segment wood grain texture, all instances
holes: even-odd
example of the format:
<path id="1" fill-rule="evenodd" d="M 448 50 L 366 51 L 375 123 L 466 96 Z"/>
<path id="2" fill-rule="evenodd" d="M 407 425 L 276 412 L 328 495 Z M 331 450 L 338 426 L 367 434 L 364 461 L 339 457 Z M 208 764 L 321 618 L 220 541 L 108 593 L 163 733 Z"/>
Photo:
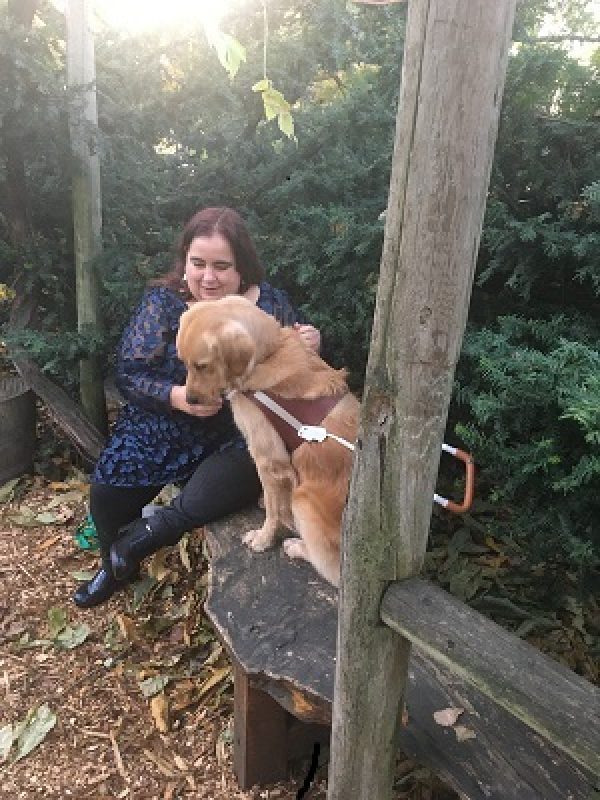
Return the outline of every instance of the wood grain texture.
<path id="1" fill-rule="evenodd" d="M 92 0 L 69 0 L 66 9 L 67 35 L 67 79 L 71 94 L 69 114 L 69 125 L 72 155 L 72 184 L 76 289 L 78 330 L 83 333 L 94 333 L 101 327 L 99 281 L 93 260 L 102 252 L 102 208 L 98 135 L 94 41 L 90 25 Z M 80 394 L 83 408 L 89 418 L 100 431 L 107 432 L 107 420 L 103 384 L 99 361 L 95 356 L 80 360 Z"/>
<path id="2" fill-rule="evenodd" d="M 413 0 L 409 5 L 399 107 L 380 277 L 356 456 L 344 526 L 336 679 L 328 800 L 388 800 L 391 796 L 396 730 L 410 645 L 380 623 L 379 604 L 387 584 L 419 573 L 425 551 L 441 445 L 454 373 L 465 326 L 492 161 L 515 4 L 513 0 Z M 367 667 L 377 663 L 375 673 Z"/>
<path id="3" fill-rule="evenodd" d="M 531 728 L 550 741 L 591 772 L 600 775 L 600 691 L 590 683 L 561 664 L 556 662 L 439 588 L 425 581 L 415 578 L 390 586 L 383 598 L 381 608 L 382 620 L 401 635 L 407 638 L 433 661 L 449 668 L 456 677 L 469 683 Z"/>
<path id="4" fill-rule="evenodd" d="M 210 524 L 207 539 L 212 559 L 206 612 L 228 650 L 245 673 L 248 687 L 268 692 L 283 708 L 304 722 L 331 723 L 336 655 L 337 602 L 335 590 L 316 575 L 308 564 L 289 561 L 279 548 L 256 555 L 242 543 L 243 533 L 259 525 L 265 514 L 253 510 Z M 470 800 L 589 800 L 594 785 L 593 776 L 566 754 L 543 738 L 445 665 L 432 660 L 415 645 L 411 650 L 406 689 L 407 725 L 400 725 L 392 744 L 395 756 L 399 749 L 429 767 L 457 791 Z M 449 707 L 466 709 L 458 722 L 475 732 L 475 738 L 459 743 L 453 728 L 444 728 L 434 722 L 433 712 Z M 311 741 L 323 740 L 321 735 L 296 732 L 289 726 L 287 747 L 290 757 L 296 751 L 310 754 Z M 381 667 L 374 654 L 362 665 L 368 678 L 376 683 Z M 245 741 L 258 736 L 251 719 L 245 718 Z M 257 758 L 261 752 L 245 749 L 239 756 Z M 402 666 L 396 662 L 392 668 L 397 672 Z M 246 761 L 247 769 L 256 769 Z"/>

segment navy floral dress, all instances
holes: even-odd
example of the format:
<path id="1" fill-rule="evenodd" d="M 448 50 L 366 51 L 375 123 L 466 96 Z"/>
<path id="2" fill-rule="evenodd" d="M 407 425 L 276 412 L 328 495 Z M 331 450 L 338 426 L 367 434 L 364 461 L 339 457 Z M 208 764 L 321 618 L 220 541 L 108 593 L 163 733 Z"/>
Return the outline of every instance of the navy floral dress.
<path id="1" fill-rule="evenodd" d="M 123 334 L 117 356 L 116 384 L 126 401 L 113 427 L 110 438 L 97 463 L 92 476 L 93 482 L 123 487 L 158 486 L 185 481 L 205 457 L 231 446 L 246 447 L 243 438 L 235 426 L 228 403 L 213 417 L 200 418 L 172 409 L 169 402 L 171 387 L 185 384 L 186 368 L 176 355 L 175 340 L 181 315 L 187 308 L 186 300 L 167 287 L 157 287 L 147 290 Z M 274 316 L 285 326 L 305 321 L 302 315 L 294 309 L 286 293 L 262 282 L 257 307 Z"/>

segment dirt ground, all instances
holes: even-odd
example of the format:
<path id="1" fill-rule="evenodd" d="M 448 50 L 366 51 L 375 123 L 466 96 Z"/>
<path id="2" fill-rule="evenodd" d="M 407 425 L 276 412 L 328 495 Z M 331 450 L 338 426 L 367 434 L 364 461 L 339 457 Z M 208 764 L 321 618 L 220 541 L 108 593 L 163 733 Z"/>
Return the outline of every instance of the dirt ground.
<path id="1" fill-rule="evenodd" d="M 85 573 L 92 574 L 98 561 L 94 552 L 82 548 L 74 541 L 74 531 L 85 515 L 86 486 L 76 478 L 57 484 L 39 477 L 22 481 L 0 503 L 0 798 L 8 800 L 43 798 L 170 800 L 178 798 L 245 800 L 265 798 L 325 800 L 326 763 L 321 765 L 308 792 L 301 790 L 309 765 L 301 765 L 288 783 L 241 792 L 234 778 L 231 760 L 232 720 L 232 682 L 230 665 L 201 609 L 208 579 L 201 531 L 196 532 L 166 556 L 157 556 L 149 566 L 151 575 L 136 587 L 116 596 L 99 609 L 80 611 L 71 602 L 72 592 Z M 441 797 L 421 770 L 409 762 L 400 762 L 398 798 L 429 800 Z M 26 730 L 17 737 L 19 722 Z"/>

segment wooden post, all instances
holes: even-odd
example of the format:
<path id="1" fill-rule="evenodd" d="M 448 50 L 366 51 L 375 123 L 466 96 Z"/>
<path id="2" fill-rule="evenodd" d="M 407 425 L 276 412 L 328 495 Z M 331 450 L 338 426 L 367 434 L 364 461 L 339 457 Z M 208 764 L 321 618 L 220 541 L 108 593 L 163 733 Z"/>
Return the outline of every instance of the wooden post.
<path id="1" fill-rule="evenodd" d="M 70 113 L 70 133 L 73 158 L 73 209 L 78 329 L 81 333 L 98 331 L 101 326 L 98 278 L 92 261 L 101 251 L 101 198 L 99 157 L 97 143 L 97 117 L 95 75 L 94 44 L 89 22 L 91 0 L 68 0 L 66 11 L 67 29 L 67 80 L 72 93 Z M 97 359 L 93 357 L 80 360 L 80 395 L 83 408 L 90 419 L 100 431 L 106 431 L 106 409 L 102 377 Z"/>
<path id="2" fill-rule="evenodd" d="M 355 464 L 344 522 L 343 552 L 328 800 L 387 800 L 391 798 L 398 729 L 410 644 L 380 621 L 380 602 L 387 584 L 419 573 L 425 551 L 441 445 L 454 374 L 464 330 L 485 205 L 516 0 L 410 0 L 398 118 L 379 286 Z"/>
<path id="3" fill-rule="evenodd" d="M 287 776 L 288 760 L 287 756 L 288 748 L 287 732 L 288 726 L 288 714 L 270 695 L 252 686 L 249 677 L 238 663 L 234 661 L 234 746 L 233 769 L 241 789 L 248 789 L 255 785 L 285 780 Z"/>

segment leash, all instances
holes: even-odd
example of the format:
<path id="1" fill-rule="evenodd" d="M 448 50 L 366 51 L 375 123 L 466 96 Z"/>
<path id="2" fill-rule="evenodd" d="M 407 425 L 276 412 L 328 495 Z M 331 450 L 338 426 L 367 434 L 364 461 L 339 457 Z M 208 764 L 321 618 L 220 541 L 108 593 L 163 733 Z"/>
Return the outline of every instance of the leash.
<path id="1" fill-rule="evenodd" d="M 264 406 L 295 429 L 298 437 L 307 442 L 323 442 L 326 438 L 330 438 L 354 452 L 355 446 L 343 438 L 329 432 L 322 426 L 305 425 L 265 393 L 260 391 L 250 392 L 257 402 Z M 441 450 L 464 462 L 466 472 L 464 498 L 461 504 L 457 503 L 436 493 L 433 498 L 435 503 L 454 513 L 464 513 L 469 509 L 473 501 L 474 489 L 474 461 L 470 454 L 460 449 L 444 443 Z M 225 395 L 228 400 L 237 392 L 233 389 Z"/>

